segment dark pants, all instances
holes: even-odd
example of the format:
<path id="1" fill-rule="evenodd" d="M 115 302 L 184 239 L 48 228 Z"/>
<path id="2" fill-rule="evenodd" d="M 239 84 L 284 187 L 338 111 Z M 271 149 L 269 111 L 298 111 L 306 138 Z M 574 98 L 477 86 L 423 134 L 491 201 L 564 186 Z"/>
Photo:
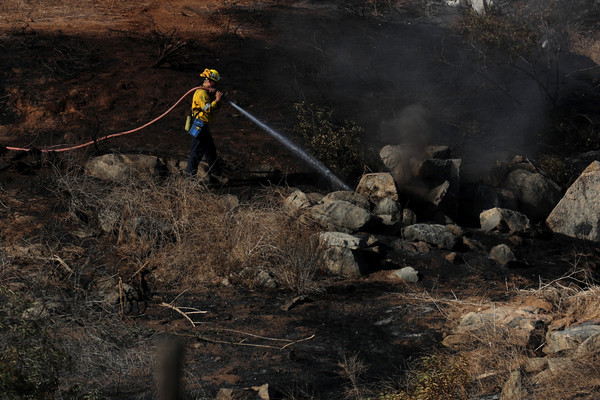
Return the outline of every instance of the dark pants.
<path id="1" fill-rule="evenodd" d="M 209 173 L 217 175 L 220 175 L 221 171 L 217 161 L 217 151 L 208 125 L 205 125 L 202 129 L 198 136 L 192 139 L 191 149 L 186 170 L 186 174 L 195 175 L 197 172 L 198 167 L 203 157 L 205 156 L 209 167 Z"/>

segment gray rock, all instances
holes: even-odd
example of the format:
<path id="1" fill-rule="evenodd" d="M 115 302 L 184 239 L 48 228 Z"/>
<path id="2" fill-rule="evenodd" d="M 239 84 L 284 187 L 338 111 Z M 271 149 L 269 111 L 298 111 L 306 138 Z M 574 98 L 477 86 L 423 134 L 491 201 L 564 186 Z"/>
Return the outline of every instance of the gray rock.
<path id="1" fill-rule="evenodd" d="M 46 318 L 57 311 L 62 306 L 59 303 L 50 301 L 35 301 L 29 308 L 24 311 L 21 315 L 23 319 L 34 320 L 39 319 Z"/>
<path id="2" fill-rule="evenodd" d="M 336 191 L 327 194 L 323 197 L 321 201 L 325 203 L 339 200 L 346 201 L 354 205 L 365 209 L 370 210 L 371 206 L 370 202 L 364 195 L 347 191 Z"/>
<path id="3" fill-rule="evenodd" d="M 404 226 L 406 226 L 413 225 L 417 223 L 417 217 L 415 213 L 411 210 L 407 208 L 404 208 L 402 212 L 401 222 L 402 222 Z"/>
<path id="4" fill-rule="evenodd" d="M 493 231 L 504 232 L 508 232 L 511 234 L 527 232 L 531 230 L 531 225 L 527 216 L 517 211 L 500 208 L 492 208 L 481 213 L 479 217 L 482 230 L 487 233 Z"/>
<path id="5" fill-rule="evenodd" d="M 119 281 L 113 278 L 102 278 L 93 283 L 94 295 L 98 297 L 101 305 L 106 308 L 111 309 L 118 306 L 124 306 L 126 312 L 139 311 L 146 306 L 143 297 L 139 291 L 135 288 L 127 283 Z"/>
<path id="6" fill-rule="evenodd" d="M 380 150 L 380 157 L 383 163 L 391 173 L 391 175 L 396 182 L 401 185 L 407 182 L 417 175 L 424 156 L 424 147 L 417 145 L 404 144 L 402 145 L 387 145 Z"/>
<path id="7" fill-rule="evenodd" d="M 378 215 L 390 215 L 392 220 L 397 220 L 400 216 L 401 207 L 398 202 L 390 198 L 384 198 L 378 203 L 376 205 L 373 210 L 373 214 Z"/>
<path id="8" fill-rule="evenodd" d="M 575 357 L 580 358 L 586 358 L 596 356 L 600 354 L 600 332 L 598 332 L 589 337 L 582 342 L 577 349 L 575 353 Z"/>
<path id="9" fill-rule="evenodd" d="M 255 280 L 257 285 L 261 287 L 269 289 L 273 289 L 277 287 L 278 286 L 276 281 L 270 273 L 264 270 L 260 270 L 256 276 Z"/>
<path id="10" fill-rule="evenodd" d="M 161 169 L 167 169 L 158 157 L 146 155 L 122 154 L 118 154 L 112 153 L 93 158 L 86 163 L 86 171 L 88 175 L 93 176 L 99 179 L 118 182 L 133 178 L 150 177 L 159 175 Z"/>
<path id="11" fill-rule="evenodd" d="M 366 242 L 362 238 L 345 233 L 341 232 L 322 232 L 319 236 L 319 240 L 321 244 L 327 247 L 336 246 L 348 248 L 354 250 L 367 247 Z"/>
<path id="12" fill-rule="evenodd" d="M 402 229 L 402 235 L 405 240 L 410 241 L 423 241 L 429 244 L 442 248 L 450 250 L 455 246 L 457 237 L 451 232 L 449 228 L 443 225 L 433 224 L 413 224 Z"/>
<path id="13" fill-rule="evenodd" d="M 450 188 L 450 182 L 445 181 L 438 186 L 433 188 L 427 192 L 424 199 L 431 203 L 435 206 L 439 206 L 443 200 L 447 193 Z"/>
<path id="14" fill-rule="evenodd" d="M 560 200 L 562 196 L 560 187 L 550 179 L 539 173 L 532 172 L 522 169 L 516 169 L 508 174 L 503 184 L 503 188 L 510 190 L 515 194 L 519 204 L 519 210 L 535 221 L 545 219 Z"/>
<path id="15" fill-rule="evenodd" d="M 360 277 L 362 274 L 362 266 L 354 252 L 348 248 L 336 246 L 333 246 L 326 249 L 323 253 L 324 260 L 326 269 L 332 274 L 347 277 Z"/>
<path id="16" fill-rule="evenodd" d="M 600 241 L 600 162 L 593 161 L 567 191 L 562 199 L 550 214 L 546 220 L 546 225 L 554 232 L 576 238 L 594 241 Z"/>
<path id="17" fill-rule="evenodd" d="M 372 173 L 370 174 L 366 174 L 362 176 L 356 189 L 356 193 L 360 194 L 366 197 L 371 203 L 376 204 L 381 200 L 388 197 L 398 202 L 398 193 L 394 179 L 390 173 Z"/>
<path id="18" fill-rule="evenodd" d="M 562 374 L 567 372 L 573 369 L 574 364 L 571 358 L 565 357 L 553 357 L 548 359 L 548 370 L 555 374 Z"/>
<path id="19" fill-rule="evenodd" d="M 223 205 L 228 209 L 234 209 L 239 206 L 240 202 L 239 197 L 235 195 L 231 194 L 225 194 L 219 197 Z"/>
<path id="20" fill-rule="evenodd" d="M 309 210 L 310 214 L 314 219 L 318 223 L 324 228 L 331 231 L 339 231 L 347 233 L 357 232 L 364 228 L 371 220 L 372 216 L 370 212 L 361 207 L 356 206 L 346 201 L 338 200 L 312 206 Z"/>
<path id="21" fill-rule="evenodd" d="M 367 248 L 366 242 L 361 238 L 341 232 L 324 232 L 319 235 L 319 241 L 324 250 L 322 254 L 326 269 L 332 274 L 347 277 L 360 277 L 366 269 L 366 265 L 362 261 L 356 250 Z"/>
<path id="22" fill-rule="evenodd" d="M 552 318 L 539 307 L 525 306 L 517 307 L 503 306 L 501 307 L 494 307 L 477 312 L 469 312 L 462 317 L 458 327 L 443 342 L 445 346 L 457 346 L 463 343 L 468 343 L 475 336 L 498 330 L 505 330 L 511 334 L 506 338 L 513 344 L 524 347 L 530 342 L 531 336 L 540 324 L 548 324 Z"/>
<path id="23" fill-rule="evenodd" d="M 517 371 L 512 371 L 508 379 L 503 386 L 500 398 L 500 400 L 520 400 L 527 399 L 528 395 L 527 391 L 524 386 L 522 380 L 522 374 L 520 370 L 515 370 Z"/>
<path id="24" fill-rule="evenodd" d="M 572 350 L 577 348 L 587 339 L 600 333 L 600 325 L 580 325 L 582 326 L 568 327 L 560 331 L 551 331 L 546 334 L 546 344 L 542 350 L 546 354 L 554 354 L 566 350 Z"/>
<path id="25" fill-rule="evenodd" d="M 508 246 L 504 244 L 499 245 L 495 246 L 491 249 L 489 257 L 501 265 L 504 266 L 516 260 L 516 258 L 512 251 Z"/>
<path id="26" fill-rule="evenodd" d="M 548 364 L 548 358 L 536 357 L 534 358 L 530 358 L 526 360 L 524 368 L 525 368 L 525 372 L 530 373 L 538 373 L 542 371 L 547 368 Z"/>
<path id="27" fill-rule="evenodd" d="M 419 281 L 419 277 L 418 272 L 412 267 L 406 267 L 399 269 L 389 272 L 389 279 L 399 280 L 412 283 L 415 283 Z"/>
<path id="28" fill-rule="evenodd" d="M 296 190 L 289 196 L 284 200 L 283 205 L 283 209 L 288 213 L 293 214 L 299 210 L 307 208 L 313 205 L 312 201 L 309 198 L 305 193 L 300 190 Z"/>

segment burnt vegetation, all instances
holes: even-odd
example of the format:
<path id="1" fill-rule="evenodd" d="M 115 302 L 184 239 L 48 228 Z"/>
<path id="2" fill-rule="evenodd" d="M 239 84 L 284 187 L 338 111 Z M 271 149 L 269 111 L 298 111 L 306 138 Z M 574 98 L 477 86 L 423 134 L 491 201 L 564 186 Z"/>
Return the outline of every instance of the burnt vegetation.
<path id="1" fill-rule="evenodd" d="M 236 184 L 223 188 L 170 173 L 180 166 L 164 163 L 161 176 L 108 182 L 88 176 L 83 167 L 88 158 L 107 153 L 157 154 L 184 160 L 188 149 L 180 126 L 183 114 L 167 116 L 141 138 L 130 137 L 65 154 L 5 151 L 7 145 L 42 147 L 93 140 L 108 133 L 139 125 L 168 107 L 208 64 L 230 73 L 229 96 L 283 130 L 295 133 L 298 142 L 347 182 L 356 183 L 363 173 L 383 170 L 376 149 L 384 144 L 445 141 L 479 168 L 500 167 L 517 148 L 565 190 L 582 171 L 567 158 L 600 147 L 600 59 L 597 2 L 501 1 L 481 15 L 468 8 L 451 9 L 439 1 L 362 0 L 321 2 L 267 1 L 118 2 L 109 0 L 48 2 L 9 0 L 0 5 L 7 16 L 0 29 L 0 177 L 0 397 L 8 399 L 153 399 L 170 384 L 181 399 L 214 399 L 220 388 L 248 388 L 268 382 L 272 399 L 434 400 L 498 398 L 511 373 L 542 353 L 544 329 L 529 343 L 520 343 L 511 329 L 484 329 L 457 351 L 440 345 L 466 312 L 511 302 L 539 304 L 563 325 L 598 319 L 600 256 L 595 244 L 543 235 L 488 238 L 475 233 L 457 247 L 456 263 L 440 252 L 403 256 L 404 265 L 417 267 L 426 277 L 415 284 L 390 282 L 376 274 L 356 280 L 333 276 L 324 266 L 316 221 L 285 209 L 284 200 L 299 186 L 322 193 L 310 174 L 271 142 L 234 112 L 226 111 L 218 144 Z M 560 375 L 566 384 L 551 376 L 543 383 L 525 375 L 521 383 L 533 399 L 594 399 L 600 386 L 597 353 L 576 359 Z M 489 240 L 531 246 L 517 268 L 492 268 L 484 257 L 461 258 L 461 250 Z M 181 382 L 164 382 L 160 376 L 162 339 L 175 337 L 186 344 L 175 363 Z M 80 18 L 82 32 L 62 20 L 64 16 Z M 115 26 L 98 28 L 97 22 L 113 18 Z M 364 235 L 364 242 L 376 242 L 376 235 Z M 377 245 L 367 257 L 379 257 Z"/>

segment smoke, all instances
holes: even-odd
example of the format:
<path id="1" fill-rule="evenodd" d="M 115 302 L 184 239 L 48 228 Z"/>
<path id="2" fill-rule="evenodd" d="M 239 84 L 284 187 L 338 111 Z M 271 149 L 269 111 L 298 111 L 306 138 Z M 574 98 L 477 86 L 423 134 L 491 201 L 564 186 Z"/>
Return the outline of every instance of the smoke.
<path id="1" fill-rule="evenodd" d="M 474 174 L 482 173 L 500 159 L 505 159 L 512 154 L 533 155 L 538 152 L 539 139 L 548 122 L 548 95 L 541 90 L 542 79 L 560 76 L 555 67 L 548 68 L 547 59 L 540 59 L 540 66 L 524 65 L 519 69 L 505 63 L 482 62 L 479 54 L 450 28 L 449 15 L 439 15 L 436 21 L 393 23 L 331 11 L 325 13 L 312 9 L 298 9 L 289 13 L 284 20 L 274 22 L 279 33 L 274 43 L 275 51 L 286 54 L 289 64 L 286 68 L 279 64 L 268 71 L 270 82 L 282 90 L 282 97 L 325 104 L 342 113 L 343 117 L 357 122 L 366 129 L 369 142 L 376 147 L 403 144 L 412 149 L 411 155 L 418 158 L 426 145 L 451 145 L 455 153 Z M 533 79 L 528 73 L 542 66 L 540 80 Z"/>

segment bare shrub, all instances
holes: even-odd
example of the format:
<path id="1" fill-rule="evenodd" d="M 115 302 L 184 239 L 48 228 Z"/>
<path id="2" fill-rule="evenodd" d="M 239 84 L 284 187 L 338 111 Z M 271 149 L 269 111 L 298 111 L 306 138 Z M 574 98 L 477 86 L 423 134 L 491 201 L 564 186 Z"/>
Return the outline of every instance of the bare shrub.
<path id="1" fill-rule="evenodd" d="M 84 326 L 79 326 L 71 324 L 59 324 L 54 327 L 58 336 L 64 338 L 61 343 L 62 349 L 69 356 L 70 368 L 63 374 L 61 382 L 61 390 L 66 393 L 81 394 L 90 393 L 95 390 L 101 393 L 117 393 L 122 390 L 121 383 L 128 381 L 135 376 L 147 379 L 139 379 L 139 391 L 147 390 L 148 386 L 152 386 L 152 381 L 146 380 L 152 377 L 156 370 L 157 362 L 157 347 L 156 338 L 152 338 L 151 332 L 145 332 L 140 328 L 135 328 L 127 325 L 117 318 L 92 312 L 88 310 L 81 309 L 77 318 Z"/>
<path id="2" fill-rule="evenodd" d="M 151 66 L 152 68 L 156 68 L 168 62 L 174 62 L 181 55 L 180 52 L 187 44 L 187 42 L 177 38 L 177 29 L 175 28 L 165 31 L 160 28 L 151 17 L 148 17 L 150 25 L 149 33 L 151 40 L 157 47 L 158 52 L 155 60 Z"/>
<path id="3" fill-rule="evenodd" d="M 468 370 L 469 366 L 467 359 L 464 355 L 454 356 L 440 353 L 436 353 L 427 356 L 421 357 L 415 366 L 408 372 L 407 376 L 408 382 L 407 387 L 396 390 L 386 390 L 366 400 L 430 400 L 447 399 L 466 400 L 469 394 L 468 387 L 471 381 L 471 377 Z"/>
<path id="4" fill-rule="evenodd" d="M 284 243 L 277 256 L 278 260 L 272 267 L 271 271 L 275 277 L 276 281 L 283 287 L 299 294 L 305 294 L 318 293 L 324 291 L 324 286 L 318 276 L 323 270 L 322 260 L 315 236 L 295 238 L 292 234 L 284 238 L 290 243 Z"/>
<path id="5" fill-rule="evenodd" d="M 366 364 L 359 359 L 358 354 L 356 354 L 350 357 L 343 355 L 343 359 L 337 364 L 340 369 L 339 374 L 348 381 L 348 384 L 345 391 L 345 398 L 350 399 L 359 400 L 363 399 L 364 388 L 361 382 L 362 380 L 362 376 L 367 372 L 368 368 Z"/>
<path id="6" fill-rule="evenodd" d="M 537 399 L 541 400 L 546 399 L 566 400 L 575 399 L 593 400 L 598 398 L 598 388 L 600 388 L 600 369 L 598 366 L 598 359 L 581 360 L 574 361 L 572 367 L 567 370 L 553 372 L 548 370 L 543 380 L 538 381 L 534 379 L 533 384 L 528 385 L 531 389 L 531 399 Z"/>
<path id="7" fill-rule="evenodd" d="M 573 30 L 569 34 L 569 41 L 571 49 L 574 53 L 584 56 L 588 57 L 597 64 L 600 64 L 600 34 L 587 34 Z"/>
<path id="8" fill-rule="evenodd" d="M 593 271 L 586 263 L 582 254 L 575 254 L 571 269 L 562 276 L 549 282 L 540 282 L 539 288 L 528 291 L 536 297 L 546 301 L 552 305 L 555 318 L 566 318 L 583 321 L 597 318 L 597 311 L 600 307 L 600 287 L 595 282 L 593 278 Z"/>
<path id="9" fill-rule="evenodd" d="M 112 227 L 119 252 L 127 264 L 136 269 L 145 264 L 155 279 L 169 286 L 190 286 L 200 283 L 216 282 L 224 278 L 241 277 L 243 271 L 266 271 L 273 275 L 282 288 L 301 293 L 316 292 L 321 290 L 316 278 L 321 268 L 312 228 L 282 212 L 274 194 L 249 204 L 232 204 L 229 198 L 210 192 L 200 181 L 171 177 L 161 181 L 136 179 L 118 184 L 105 184 L 85 177 L 59 176 L 58 180 L 65 202 L 76 219 L 92 225 L 100 225 L 98 215 L 112 215 Z"/>
<path id="10" fill-rule="evenodd" d="M 86 42 L 80 39 L 67 37 L 63 39 L 61 43 L 53 48 L 53 53 L 49 56 L 47 60 L 40 60 L 41 64 L 49 71 L 52 76 L 57 76 L 69 78 L 75 77 L 84 71 L 88 71 L 98 65 L 99 61 L 94 49 Z"/>

